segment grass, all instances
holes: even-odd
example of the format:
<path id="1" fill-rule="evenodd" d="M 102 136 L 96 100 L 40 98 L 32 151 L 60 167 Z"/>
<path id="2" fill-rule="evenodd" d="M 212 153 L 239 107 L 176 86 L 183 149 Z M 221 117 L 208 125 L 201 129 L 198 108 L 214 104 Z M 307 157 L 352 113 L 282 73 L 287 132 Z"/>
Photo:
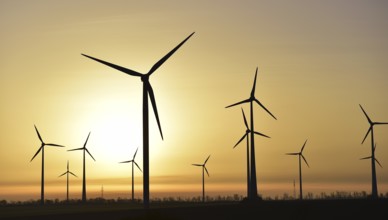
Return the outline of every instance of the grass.
<path id="1" fill-rule="evenodd" d="M 95 220 L 102 219 L 107 219 L 111 220 L 118 219 L 171 219 L 175 220 L 184 219 L 190 220 L 223 219 L 231 219 L 235 220 L 250 219 L 314 219 L 371 219 L 375 220 L 384 219 L 388 219 L 388 199 L 371 200 L 369 199 L 339 199 L 329 200 L 316 199 L 312 200 L 265 200 L 254 203 L 245 203 L 233 201 L 217 201 L 205 203 L 195 202 L 154 202 L 150 204 L 150 209 L 145 210 L 141 203 L 93 203 L 81 204 L 77 203 L 71 204 L 55 204 L 42 206 L 38 205 L 30 205 L 4 206 L 0 207 L 0 219 L 53 219 L 60 220 L 91 219 Z"/>

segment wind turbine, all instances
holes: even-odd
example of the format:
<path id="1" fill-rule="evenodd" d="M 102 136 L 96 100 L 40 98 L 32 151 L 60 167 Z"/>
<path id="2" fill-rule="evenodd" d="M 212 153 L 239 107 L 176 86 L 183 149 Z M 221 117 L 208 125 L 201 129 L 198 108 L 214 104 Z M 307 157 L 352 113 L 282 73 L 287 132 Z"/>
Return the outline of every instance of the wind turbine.
<path id="1" fill-rule="evenodd" d="M 251 159 L 250 165 L 251 163 L 250 175 L 250 179 L 251 183 L 250 184 L 251 188 L 250 192 L 249 199 L 254 199 L 258 197 L 257 183 L 256 172 L 255 151 L 254 132 L 254 126 L 253 107 L 253 103 L 255 102 L 260 106 L 276 120 L 277 120 L 275 116 L 266 108 L 264 106 L 255 96 L 255 90 L 258 68 L 256 68 L 256 70 L 253 87 L 251 91 L 250 97 L 247 99 L 228 106 L 225 108 L 227 108 L 241 104 L 248 103 L 250 103 L 250 123 L 251 133 L 250 131 L 251 137 L 251 155 L 250 159 Z"/>
<path id="2" fill-rule="evenodd" d="M 382 169 L 382 166 L 375 156 L 373 155 L 374 156 L 363 157 L 365 158 L 360 158 L 360 160 L 369 159 L 375 160 L 379 165 Z M 374 152 L 376 148 L 376 143 L 373 150 Z"/>
<path id="3" fill-rule="evenodd" d="M 362 145 L 369 134 L 370 132 L 371 136 L 371 157 L 374 158 L 375 158 L 374 146 L 374 137 L 373 126 L 376 125 L 381 125 L 388 124 L 388 122 L 373 122 L 367 114 L 361 105 L 360 106 L 361 110 L 362 110 L 366 117 L 370 125 L 370 126 L 362 142 Z M 377 199 L 378 197 L 377 181 L 376 174 L 375 164 L 375 160 L 372 159 L 371 161 L 372 175 L 372 195 L 371 195 L 373 199 Z"/>
<path id="4" fill-rule="evenodd" d="M 69 202 L 69 174 L 73 175 L 73 176 L 77 177 L 75 174 L 70 171 L 69 170 L 69 161 L 67 161 L 67 171 L 65 172 L 59 176 L 57 177 L 60 177 L 66 174 L 67 176 L 67 195 L 66 199 L 67 197 L 67 202 Z"/>
<path id="5" fill-rule="evenodd" d="M 302 147 L 300 152 L 296 153 L 286 153 L 286 155 L 298 155 L 299 159 L 299 179 L 300 195 L 300 200 L 304 199 L 303 198 L 302 187 L 302 178 L 301 161 L 301 157 L 309 168 L 309 164 L 308 164 L 306 159 L 305 158 L 302 153 L 306 144 L 307 140 L 306 140 Z"/>
<path id="6" fill-rule="evenodd" d="M 203 190 L 202 195 L 202 201 L 205 202 L 205 187 L 204 176 L 204 172 L 205 170 L 208 176 L 209 176 L 208 170 L 207 170 L 206 166 L 205 166 L 207 162 L 210 157 L 210 155 L 209 155 L 203 164 L 191 164 L 194 166 L 201 166 L 202 168 L 202 187 L 203 185 L 202 190 L 203 188 L 202 192 Z"/>
<path id="7" fill-rule="evenodd" d="M 82 150 L 83 152 L 83 178 L 82 195 L 82 201 L 85 203 L 87 201 L 86 196 L 86 181 L 85 160 L 85 152 L 87 152 L 94 161 L 95 161 L 94 157 L 91 154 L 86 147 L 86 145 L 88 141 L 90 135 L 90 131 L 89 133 L 83 147 L 82 148 L 78 148 L 69 150 L 67 151 L 71 151 Z"/>
<path id="8" fill-rule="evenodd" d="M 134 165 L 133 167 L 134 163 L 138 168 L 141 172 L 142 171 L 138 164 L 135 161 L 135 159 L 138 149 L 135 152 L 135 153 L 132 159 L 132 160 L 120 162 L 121 163 L 132 163 L 132 202 L 134 199 Z"/>
<path id="9" fill-rule="evenodd" d="M 241 108 L 243 116 L 245 127 L 246 125 L 246 131 L 244 135 L 242 137 L 235 145 L 233 148 L 237 147 L 238 143 L 239 144 L 245 137 L 247 141 L 247 197 L 249 197 L 250 193 L 250 168 L 249 157 L 250 159 L 249 150 L 249 138 L 248 136 L 251 131 L 248 126 L 248 125 L 243 109 Z M 270 137 L 264 134 L 254 131 L 255 134 L 260 135 L 265 137 L 270 138 Z"/>
<path id="10" fill-rule="evenodd" d="M 140 77 L 143 84 L 143 167 L 144 171 L 143 180 L 143 193 L 144 207 L 149 209 L 149 128 L 148 105 L 148 96 L 150 97 L 152 105 L 161 136 L 163 141 L 163 136 L 160 123 L 156 105 L 155 98 L 153 90 L 149 81 L 149 77 L 172 55 L 194 34 L 194 32 L 191 34 L 172 50 L 151 67 L 152 68 L 145 74 L 140 73 L 102 60 L 83 54 L 82 55 L 103 64 L 132 76 Z"/>
<path id="11" fill-rule="evenodd" d="M 44 147 L 47 146 L 63 147 L 65 146 L 50 143 L 46 143 L 43 141 L 41 136 L 35 124 L 34 126 L 36 131 L 39 138 L 41 142 L 41 145 L 37 152 L 35 154 L 30 161 L 31 162 L 39 153 L 41 150 L 42 159 L 42 163 L 41 180 L 41 201 L 40 201 L 43 206 L 44 202 Z"/>

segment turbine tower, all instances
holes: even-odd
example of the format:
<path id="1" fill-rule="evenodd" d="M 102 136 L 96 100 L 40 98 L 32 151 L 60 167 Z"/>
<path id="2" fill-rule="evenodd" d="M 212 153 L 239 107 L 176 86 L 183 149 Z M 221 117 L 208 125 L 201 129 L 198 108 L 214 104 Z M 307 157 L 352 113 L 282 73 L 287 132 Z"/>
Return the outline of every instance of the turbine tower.
<path id="1" fill-rule="evenodd" d="M 375 158 L 374 146 L 374 131 L 373 129 L 374 125 L 381 125 L 388 124 L 388 122 L 373 122 L 367 114 L 366 112 L 361 105 L 359 105 L 361 109 L 365 115 L 370 125 L 370 126 L 362 142 L 362 145 L 370 132 L 371 135 L 371 157 L 374 158 Z M 375 160 L 373 159 L 371 160 L 372 176 L 372 192 L 371 196 L 373 199 L 377 199 L 378 197 L 377 180 L 376 175 Z"/>
<path id="2" fill-rule="evenodd" d="M 147 210 L 149 207 L 149 135 L 148 98 L 149 95 L 154 112 L 159 129 L 163 141 L 163 136 L 160 123 L 156 105 L 155 98 L 153 90 L 149 81 L 149 77 L 172 55 L 194 34 L 194 32 L 191 34 L 172 50 L 151 67 L 148 73 L 144 74 L 107 62 L 87 55 L 83 54 L 82 55 L 103 64 L 132 76 L 140 77 L 140 78 L 143 83 L 143 139 L 143 167 L 144 171 L 143 180 L 143 196 L 144 206 Z"/>
<path id="3" fill-rule="evenodd" d="M 73 175 L 73 176 L 77 177 L 75 174 L 70 171 L 69 170 L 69 161 L 67 161 L 67 171 L 62 174 L 59 176 L 57 177 L 60 177 L 66 174 L 67 176 L 67 195 L 66 193 L 67 197 L 66 198 L 67 202 L 69 202 L 69 174 Z"/>
<path id="4" fill-rule="evenodd" d="M 298 155 L 299 159 L 299 179 L 300 195 L 300 200 L 304 199 L 303 198 L 302 187 L 302 178 L 301 161 L 301 157 L 309 168 L 309 164 L 308 164 L 306 159 L 305 158 L 302 153 L 306 144 L 307 140 L 306 140 L 302 147 L 300 152 L 296 153 L 288 153 L 285 155 Z"/>
<path id="5" fill-rule="evenodd" d="M 251 187 L 250 194 L 248 198 L 249 199 L 254 199 L 258 198 L 257 182 L 256 173 L 255 151 L 254 132 L 254 126 L 253 107 L 253 103 L 255 102 L 260 106 L 276 120 L 276 117 L 266 108 L 264 106 L 255 96 L 255 90 L 258 68 L 256 68 L 256 70 L 253 87 L 251 91 L 250 97 L 247 99 L 228 106 L 225 108 L 227 108 L 241 104 L 248 103 L 250 103 L 250 123 L 251 133 L 250 131 L 251 138 L 250 136 L 251 144 L 251 149 L 250 151 L 251 155 L 250 160 L 251 158 L 250 166 L 251 164 L 250 175 L 250 189 Z"/>
<path id="6" fill-rule="evenodd" d="M 69 150 L 67 151 L 73 151 L 82 150 L 83 152 L 83 177 L 82 194 L 82 202 L 86 203 L 85 202 L 87 201 L 86 194 L 86 174 L 85 167 L 86 169 L 85 162 L 85 152 L 87 152 L 94 161 L 95 161 L 94 157 L 91 154 L 86 147 L 86 145 L 88 141 L 90 135 L 90 131 L 89 133 L 83 147 L 82 148 L 78 148 Z"/>
<path id="7" fill-rule="evenodd" d="M 205 166 L 207 162 L 210 157 L 210 155 L 209 155 L 203 164 L 191 164 L 194 166 L 198 166 L 202 167 L 202 201 L 205 202 L 205 187 L 204 176 L 204 172 L 205 170 L 208 176 L 209 176 L 208 170 L 207 170 L 206 166 Z"/>
<path id="8" fill-rule="evenodd" d="M 250 189 L 250 165 L 249 158 L 250 160 L 249 149 L 249 134 L 251 131 L 249 128 L 244 112 L 242 108 L 241 108 L 243 116 L 245 127 L 246 125 L 246 131 L 245 133 L 239 141 L 237 142 L 233 148 L 237 147 L 238 143 L 239 144 L 245 137 L 247 141 L 247 178 L 247 197 L 248 199 L 251 190 Z M 270 138 L 270 137 L 264 134 L 254 131 L 255 134 L 260 135 L 265 137 Z"/>
<path id="9" fill-rule="evenodd" d="M 121 163 L 132 163 L 132 201 L 134 201 L 134 163 L 137 166 L 140 171 L 142 171 L 138 164 L 135 161 L 135 159 L 138 149 L 135 152 L 135 153 L 132 159 L 132 160 L 120 162 Z"/>
<path id="10" fill-rule="evenodd" d="M 30 162 L 41 152 L 42 157 L 42 161 L 41 180 L 41 202 L 40 200 L 41 205 L 44 205 L 44 147 L 46 146 L 63 147 L 65 146 L 50 143 L 46 143 L 43 141 L 41 136 L 36 126 L 34 125 L 36 131 L 40 141 L 41 141 L 41 145 L 37 152 L 35 154 L 30 161 Z"/>

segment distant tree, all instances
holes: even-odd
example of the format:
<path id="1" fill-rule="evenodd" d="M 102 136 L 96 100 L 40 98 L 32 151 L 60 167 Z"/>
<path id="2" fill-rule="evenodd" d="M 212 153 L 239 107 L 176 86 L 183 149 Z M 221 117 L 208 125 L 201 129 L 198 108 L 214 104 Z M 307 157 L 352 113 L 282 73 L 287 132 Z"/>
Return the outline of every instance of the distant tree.
<path id="1" fill-rule="evenodd" d="M 0 205 L 3 206 L 7 205 L 7 201 L 5 200 L 0 200 Z"/>

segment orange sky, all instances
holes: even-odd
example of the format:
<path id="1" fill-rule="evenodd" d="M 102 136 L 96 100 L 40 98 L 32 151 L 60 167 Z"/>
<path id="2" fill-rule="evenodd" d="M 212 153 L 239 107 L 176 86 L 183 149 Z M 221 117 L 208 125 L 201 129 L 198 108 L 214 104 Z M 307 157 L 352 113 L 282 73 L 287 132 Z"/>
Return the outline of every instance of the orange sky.
<path id="1" fill-rule="evenodd" d="M 201 170 L 191 163 L 202 163 L 210 153 L 207 165 L 210 175 L 206 180 L 208 193 L 214 195 L 234 192 L 245 195 L 245 142 L 233 150 L 234 145 L 245 132 L 241 111 L 242 106 L 249 116 L 248 104 L 225 110 L 225 106 L 249 98 L 256 66 L 259 70 L 255 95 L 279 120 L 274 120 L 262 109 L 255 105 L 255 129 L 271 137 L 270 139 L 256 138 L 256 162 L 259 193 L 265 196 L 293 194 L 293 181 L 298 179 L 298 160 L 284 153 L 297 152 L 308 138 L 304 154 L 310 165 L 302 167 L 304 192 L 328 192 L 338 190 L 354 190 L 371 192 L 370 162 L 358 159 L 370 155 L 370 138 L 360 145 L 369 125 L 359 106 L 361 103 L 373 121 L 388 121 L 388 73 L 388 55 L 387 2 L 374 0 L 370 1 L 306 1 L 172 1 L 45 1 L 1 0 L 0 5 L 0 27 L 2 31 L 0 45 L 0 199 L 37 199 L 40 194 L 40 154 L 33 162 L 29 161 L 41 145 L 34 129 L 34 123 L 45 141 L 65 145 L 66 149 L 46 147 L 45 154 L 46 198 L 65 197 L 65 178 L 56 177 L 66 171 L 66 161 L 70 160 L 70 170 L 82 177 L 82 153 L 65 150 L 82 147 L 89 132 L 88 148 L 97 161 L 87 158 L 88 193 L 98 196 L 102 184 L 106 191 L 130 197 L 130 165 L 117 163 L 131 158 L 138 147 L 137 163 L 142 167 L 141 81 L 83 57 L 83 53 L 141 72 L 146 72 L 162 57 L 192 32 L 196 32 L 178 51 L 153 74 L 150 80 L 154 90 L 164 137 L 162 141 L 152 111 L 150 111 L 150 152 L 151 198 L 163 192 L 201 194 Z M 376 167 L 379 192 L 388 193 L 388 176 L 385 168 L 388 163 L 388 126 L 376 126 L 375 130 L 376 156 L 384 168 Z M 81 179 L 71 178 L 72 197 L 80 197 Z M 142 174 L 135 170 L 137 196 L 142 196 Z"/>

